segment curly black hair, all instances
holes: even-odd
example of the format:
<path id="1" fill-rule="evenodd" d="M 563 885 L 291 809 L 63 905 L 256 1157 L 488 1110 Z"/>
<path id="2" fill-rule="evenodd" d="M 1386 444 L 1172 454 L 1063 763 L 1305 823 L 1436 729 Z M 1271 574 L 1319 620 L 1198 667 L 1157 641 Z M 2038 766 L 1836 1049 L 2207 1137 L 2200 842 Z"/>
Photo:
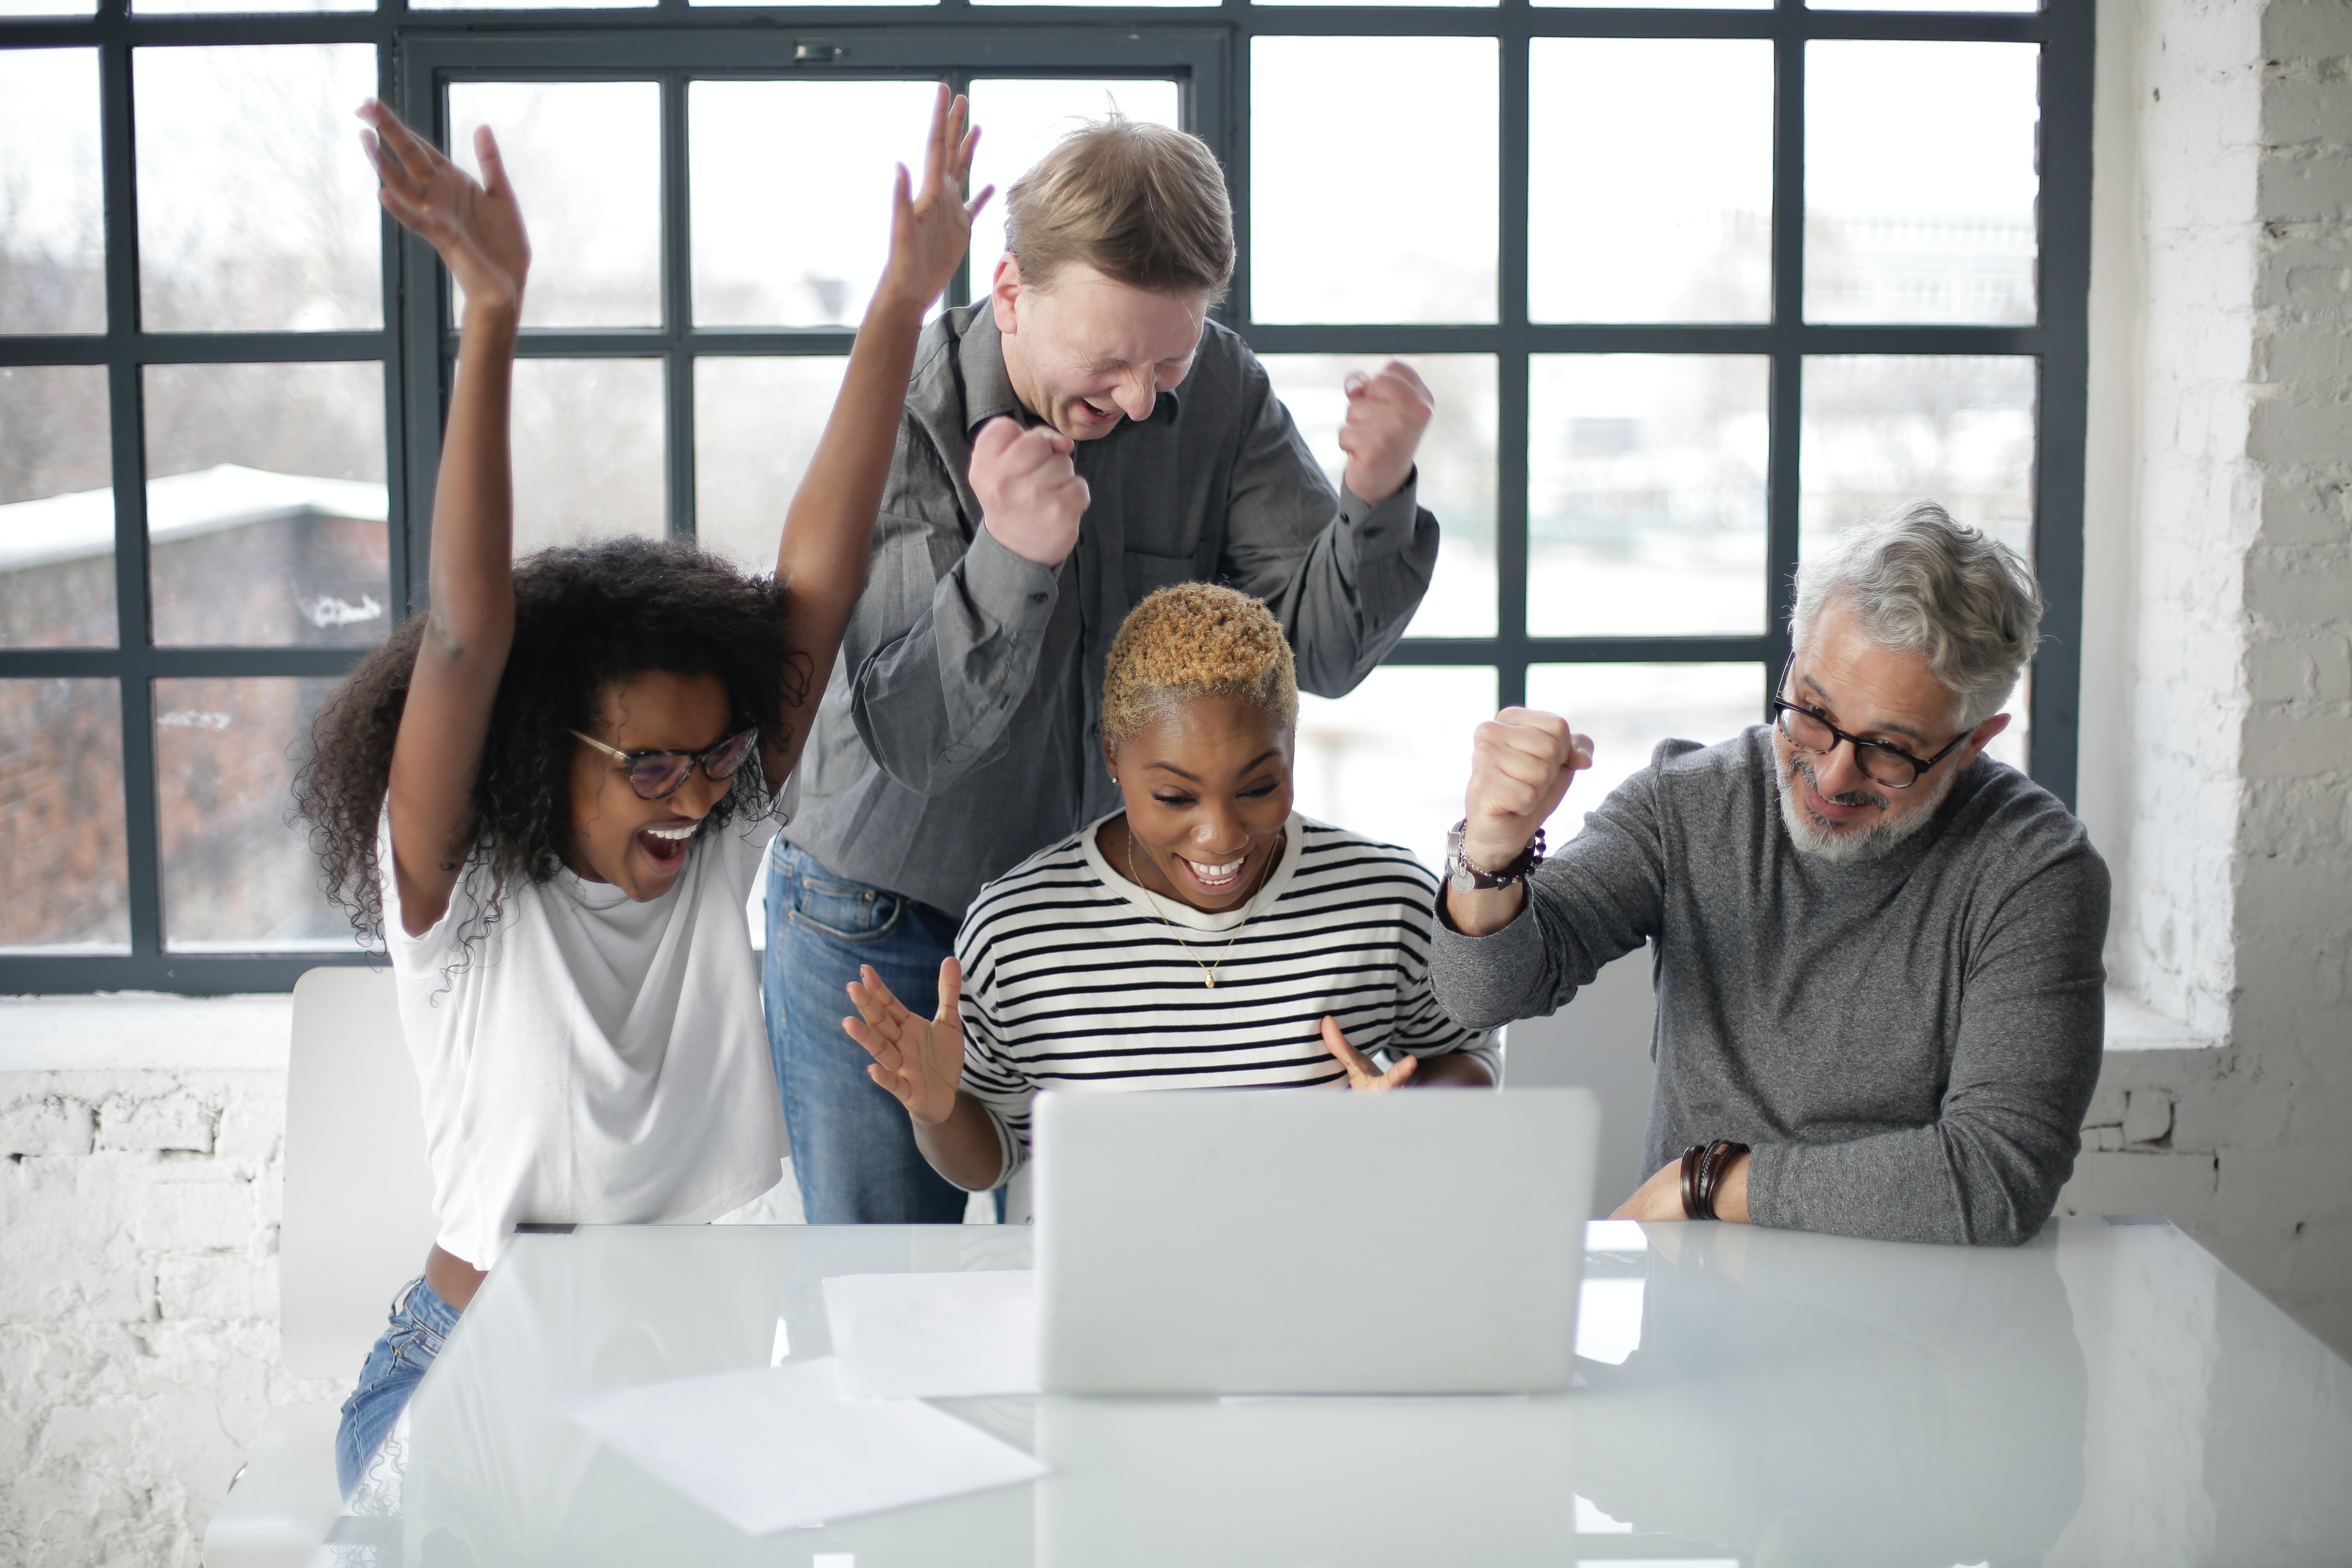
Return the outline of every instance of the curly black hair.
<path id="1" fill-rule="evenodd" d="M 784 589 L 680 542 L 627 538 L 542 551 L 517 563 L 513 578 L 516 616 L 512 645 L 496 693 L 482 763 L 473 784 L 473 860 L 488 879 L 482 925 L 496 918 L 504 893 L 520 880 L 542 884 L 562 869 L 572 843 L 568 782 L 576 743 L 571 731 L 592 729 L 602 691 L 611 683 L 649 672 L 719 676 L 728 693 L 734 724 L 759 724 L 764 738 L 786 737 L 785 710 L 805 700 L 812 661 L 786 644 Z M 427 617 L 413 615 L 360 664 L 317 715 L 296 781 L 296 816 L 306 823 L 329 899 L 348 910 L 362 942 L 379 946 L 385 936 L 377 844 L 394 746 Z M 772 809 L 768 784 L 756 747 L 708 818 L 711 826 Z"/>

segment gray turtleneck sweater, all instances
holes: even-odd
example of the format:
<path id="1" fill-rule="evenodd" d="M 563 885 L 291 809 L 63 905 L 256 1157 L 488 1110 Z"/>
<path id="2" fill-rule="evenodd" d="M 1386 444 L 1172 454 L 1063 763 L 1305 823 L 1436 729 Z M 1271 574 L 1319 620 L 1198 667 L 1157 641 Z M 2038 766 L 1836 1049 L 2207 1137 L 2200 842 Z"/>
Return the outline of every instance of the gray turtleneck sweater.
<path id="1" fill-rule="evenodd" d="M 2012 769 L 1981 757 L 1964 772 L 1929 824 L 1877 861 L 1838 865 L 1797 850 L 1780 817 L 1770 730 L 1761 725 L 1712 748 L 1673 740 L 1588 816 L 1586 828 L 1538 870 L 1520 914 L 1502 931 L 1474 940 L 1440 922 L 1431 965 L 1437 998 L 1457 1023 L 1477 1030 L 1559 1009 L 1609 961 L 1654 942 L 1655 1079 L 1645 1142 L 1645 1176 L 1693 1142 L 1725 1136 L 1751 1145 L 1748 1206 L 1755 1224 L 1895 1240 L 2016 1244 L 2040 1229 L 2071 1169 L 2103 1052 L 2103 961 L 2110 879 L 2080 824 L 2053 795 Z"/>

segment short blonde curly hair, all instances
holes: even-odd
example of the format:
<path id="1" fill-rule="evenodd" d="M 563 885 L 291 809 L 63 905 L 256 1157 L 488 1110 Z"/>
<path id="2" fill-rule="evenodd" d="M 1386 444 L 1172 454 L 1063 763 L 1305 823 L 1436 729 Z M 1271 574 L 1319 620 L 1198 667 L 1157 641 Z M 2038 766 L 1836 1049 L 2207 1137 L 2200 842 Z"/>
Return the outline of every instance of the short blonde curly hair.
<path id="1" fill-rule="evenodd" d="M 1237 696 L 1256 706 L 1284 729 L 1296 725 L 1298 704 L 1293 654 L 1278 622 L 1262 602 L 1233 588 L 1202 583 L 1186 583 L 1156 590 L 1137 605 L 1123 623 L 1109 655 L 1102 698 L 1100 731 L 1115 749 L 1173 702 L 1205 695 Z"/>

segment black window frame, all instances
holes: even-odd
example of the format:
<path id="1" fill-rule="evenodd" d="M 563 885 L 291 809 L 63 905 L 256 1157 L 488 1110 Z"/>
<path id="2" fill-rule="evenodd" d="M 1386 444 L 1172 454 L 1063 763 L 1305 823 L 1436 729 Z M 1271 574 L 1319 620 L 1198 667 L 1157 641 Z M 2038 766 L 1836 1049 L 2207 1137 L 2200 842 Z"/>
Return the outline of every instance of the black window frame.
<path id="1" fill-rule="evenodd" d="M 383 326 L 363 331 L 146 332 L 141 324 L 131 50 L 146 46 L 365 43 L 376 47 L 379 93 L 437 132 L 450 79 L 908 75 L 1177 76 L 1187 121 L 1226 161 L 1242 256 L 1222 317 L 1261 353 L 1491 353 L 1498 369 L 1496 636 L 1406 639 L 1389 663 L 1493 668 L 1503 703 L 1523 701 L 1530 663 L 1738 662 L 1759 665 L 1759 714 L 1782 661 L 1797 553 L 1802 363 L 1816 355 L 2016 355 L 2037 361 L 2032 542 L 2048 611 L 2031 696 L 2031 772 L 2071 806 L 2075 794 L 2079 706 L 2095 0 L 2053 0 L 2037 14 L 1813 11 L 1787 0 L 1768 10 L 1553 9 L 1509 0 L 1495 6 L 1282 6 L 1232 0 L 1200 7 L 992 6 L 698 7 L 675 0 L 631 10 L 419 11 L 391 0 L 371 13 L 133 16 L 126 0 L 102 0 L 95 16 L 0 19 L 0 48 L 96 47 L 100 66 L 107 323 L 103 334 L 0 335 L 0 365 L 100 365 L 109 376 L 119 639 L 112 648 L 0 648 L 0 679 L 112 679 L 121 698 L 131 952 L 123 955 L 0 954 L 0 994 L 141 989 L 199 994 L 283 990 L 317 964 L 371 962 L 366 953 L 176 953 L 163 948 L 153 681 L 184 677 L 339 677 L 363 648 L 157 647 L 151 641 L 142 378 L 149 363 L 378 361 L 385 384 L 390 594 L 409 613 L 423 597 L 429 501 L 453 344 L 443 273 L 422 243 L 383 227 Z M 1484 325 L 1257 324 L 1249 314 L 1251 42 L 1259 36 L 1496 37 L 1499 53 L 1497 321 Z M 1771 321 L 1748 325 L 1531 323 L 1528 312 L 1529 40 L 1572 37 L 1767 38 L 1775 57 Z M 1750 636 L 1529 637 L 1526 627 L 1529 356 L 1567 352 L 1765 355 L 1770 365 L 1764 632 Z M 1802 320 L 1804 46 L 1814 39 L 2025 41 L 2041 47 L 2038 320 L 2021 326 L 1813 324 Z M 525 332 L 523 355 L 660 358 L 667 367 L 666 480 L 670 530 L 690 531 L 694 500 L 692 360 L 698 354 L 842 354 L 846 330 L 702 330 L 689 324 L 684 90 L 664 89 L 664 326 Z"/>

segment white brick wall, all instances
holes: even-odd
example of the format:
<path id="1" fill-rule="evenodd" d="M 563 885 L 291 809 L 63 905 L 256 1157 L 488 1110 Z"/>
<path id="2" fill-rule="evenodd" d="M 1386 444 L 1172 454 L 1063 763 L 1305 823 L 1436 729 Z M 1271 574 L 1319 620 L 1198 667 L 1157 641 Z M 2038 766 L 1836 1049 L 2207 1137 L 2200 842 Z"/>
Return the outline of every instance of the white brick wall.
<path id="1" fill-rule="evenodd" d="M 194 1065 L 159 1069 L 123 1066 L 100 1021 L 124 1009 L 0 1003 L 0 1564 L 27 1568 L 195 1564 L 203 1531 L 268 1408 L 277 1404 L 341 1398 L 343 1387 L 292 1378 L 279 1363 L 276 1245 L 284 1110 L 285 1003 L 163 1004 L 160 1011 L 181 1021 L 169 1047 L 141 1041 L 150 1060 L 167 1050 Z M 235 1026 L 229 1050 L 214 1049 L 205 1026 Z M 255 1048 L 250 1029 L 275 1017 L 276 1040 Z M 55 1066 L 79 1042 L 90 1067 Z M 154 1005 L 129 1011 L 152 1022 Z"/>
<path id="2" fill-rule="evenodd" d="M 2129 442 L 2094 437 L 2086 698 L 2121 706 L 2085 725 L 2116 759 L 2087 750 L 2086 813 L 2118 873 L 2110 969 L 2120 986 L 2224 1048 L 2109 1058 L 2110 1150 L 2092 1142 L 2068 1198 L 2084 1208 L 2167 1212 L 2338 1347 L 2352 1351 L 2352 1165 L 2338 1152 L 2352 1108 L 2352 8 L 2338 0 L 2105 0 L 2101 8 L 2100 216 L 2094 285 L 2094 419 L 2132 427 Z M 2135 1142 L 2134 1098 L 2171 1104 L 2168 1136 Z"/>

